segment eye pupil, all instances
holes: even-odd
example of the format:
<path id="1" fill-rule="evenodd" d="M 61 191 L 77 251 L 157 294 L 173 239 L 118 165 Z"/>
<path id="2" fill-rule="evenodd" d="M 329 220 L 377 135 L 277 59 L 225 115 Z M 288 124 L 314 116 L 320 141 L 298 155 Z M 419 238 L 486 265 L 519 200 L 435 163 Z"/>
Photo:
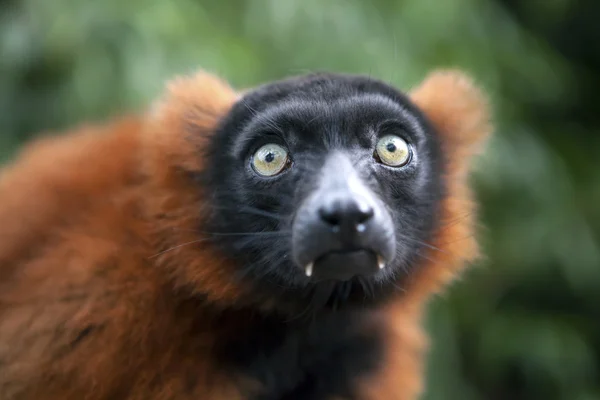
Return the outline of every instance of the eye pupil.
<path id="1" fill-rule="evenodd" d="M 280 145 L 274 143 L 270 143 L 263 146 L 256 151 L 252 157 L 251 164 L 255 172 L 262 176 L 268 177 L 277 175 L 285 169 L 290 166 L 288 151 Z"/>
<path id="2" fill-rule="evenodd" d="M 400 167 L 405 165 L 411 160 L 411 149 L 409 145 L 402 137 L 394 135 L 386 135 L 378 141 L 375 151 L 376 152 L 375 157 L 377 161 L 388 166 L 395 167 Z"/>

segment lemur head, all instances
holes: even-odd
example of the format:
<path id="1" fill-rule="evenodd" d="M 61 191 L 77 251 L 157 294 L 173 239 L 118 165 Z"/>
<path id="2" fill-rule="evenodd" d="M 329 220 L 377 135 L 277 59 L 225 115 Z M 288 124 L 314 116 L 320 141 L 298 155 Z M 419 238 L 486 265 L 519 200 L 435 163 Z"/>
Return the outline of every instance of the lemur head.
<path id="1" fill-rule="evenodd" d="M 472 235 L 472 207 L 466 183 L 470 159 L 488 132 L 485 104 L 471 82 L 460 73 L 437 72 L 408 96 L 383 82 L 368 77 L 333 74 L 313 74 L 268 84 L 239 95 L 217 79 L 206 74 L 173 83 L 167 100 L 161 104 L 147 134 L 155 144 L 148 173 L 158 191 L 155 213 L 158 230 L 158 262 L 169 268 L 178 283 L 219 303 L 241 306 L 252 304 L 280 310 L 327 309 L 374 305 L 410 290 L 424 295 L 440 287 L 462 264 L 477 254 Z"/>

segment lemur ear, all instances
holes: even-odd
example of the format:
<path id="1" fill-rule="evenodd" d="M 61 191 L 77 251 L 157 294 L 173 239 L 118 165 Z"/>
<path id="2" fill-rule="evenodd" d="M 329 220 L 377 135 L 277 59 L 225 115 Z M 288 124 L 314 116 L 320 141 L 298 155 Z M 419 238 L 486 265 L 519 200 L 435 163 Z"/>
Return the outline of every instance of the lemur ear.
<path id="1" fill-rule="evenodd" d="M 454 70 L 438 70 L 429 74 L 419 86 L 412 90 L 409 94 L 412 100 L 425 114 L 438 130 L 450 162 L 456 168 L 451 168 L 453 172 L 467 172 L 471 157 L 479 152 L 491 131 L 490 118 L 487 99 L 482 92 L 467 75 L 462 72 Z"/>
<path id="2" fill-rule="evenodd" d="M 141 181 L 144 186 L 143 211 L 154 223 L 147 225 L 157 248 L 170 249 L 152 257 L 154 264 L 167 271 L 176 287 L 194 291 L 199 290 L 209 301 L 224 305 L 234 304 L 249 289 L 232 281 L 231 277 L 234 272 L 227 260 L 208 243 L 200 244 L 202 235 L 199 229 L 208 210 L 205 196 L 210 196 L 194 179 L 197 173 L 203 170 L 210 140 L 222 120 L 229 112 L 239 97 L 229 84 L 214 75 L 201 71 L 191 76 L 176 78 L 167 85 L 166 92 L 147 114 L 141 138 L 142 153 L 140 159 L 142 173 L 146 179 Z M 181 245 L 194 243 L 194 246 Z"/>
<path id="3" fill-rule="evenodd" d="M 214 130 L 220 121 L 227 113 L 239 97 L 229 84 L 216 76 L 204 71 L 200 71 L 192 76 L 178 77 L 167 84 L 166 92 L 150 111 L 148 118 L 148 124 L 144 139 L 146 149 L 151 153 L 146 155 L 153 159 L 157 157 L 162 159 L 154 161 L 157 166 L 169 166 L 193 171 L 201 168 L 202 158 L 199 151 L 205 148 L 206 139 Z"/>

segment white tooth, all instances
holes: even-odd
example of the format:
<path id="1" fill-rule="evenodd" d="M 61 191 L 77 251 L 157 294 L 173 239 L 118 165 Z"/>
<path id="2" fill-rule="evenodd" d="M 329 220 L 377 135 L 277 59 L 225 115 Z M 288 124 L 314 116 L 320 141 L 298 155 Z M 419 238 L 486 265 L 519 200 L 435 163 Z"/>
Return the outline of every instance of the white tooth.
<path id="1" fill-rule="evenodd" d="M 383 258 L 384 257 L 378 256 L 377 259 L 378 264 L 379 268 L 379 269 L 383 269 L 385 266 L 385 262 Z"/>
<path id="2" fill-rule="evenodd" d="M 309 277 L 312 275 L 313 271 L 313 262 L 312 262 L 308 264 L 305 269 L 306 276 Z"/>

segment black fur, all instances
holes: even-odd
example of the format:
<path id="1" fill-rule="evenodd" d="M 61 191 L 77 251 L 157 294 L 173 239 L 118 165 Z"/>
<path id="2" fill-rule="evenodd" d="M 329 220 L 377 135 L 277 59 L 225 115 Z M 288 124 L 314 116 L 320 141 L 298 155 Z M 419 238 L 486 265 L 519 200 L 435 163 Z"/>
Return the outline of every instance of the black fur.
<path id="1" fill-rule="evenodd" d="M 223 340 L 219 358 L 227 369 L 236 369 L 258 382 L 266 392 L 255 400 L 304 399 L 325 399 L 334 394 L 352 397 L 358 377 L 374 373 L 379 366 L 384 344 L 378 324 L 366 320 L 378 314 L 367 311 L 401 290 L 403 279 L 417 267 L 421 250 L 430 241 L 443 192 L 443 161 L 438 139 L 431 125 L 406 96 L 380 81 L 364 77 L 328 74 L 316 74 L 266 85 L 247 94 L 237 102 L 211 138 L 205 157 L 207 169 L 197 178 L 208 198 L 209 217 L 202 229 L 223 254 L 239 266 L 238 273 L 230 278 L 242 280 L 253 288 L 252 303 L 262 298 L 279 312 L 267 316 L 253 313 L 245 330 Z M 393 220 L 396 253 L 385 269 L 372 276 L 343 281 L 308 279 L 292 257 L 292 225 L 299 207 L 315 187 L 315 177 L 333 150 L 343 151 L 350 158 L 362 180 L 384 205 Z M 267 178 L 258 176 L 250 166 L 251 155 L 261 146 L 272 141 L 289 149 L 292 160 L 291 167 L 278 176 Z M 400 134 L 414 149 L 414 158 L 406 167 L 392 168 L 380 164 L 373 155 L 377 138 L 388 133 Z M 244 308 L 244 298 L 240 297 L 240 308 Z"/>
<path id="2" fill-rule="evenodd" d="M 356 378 L 375 371 L 383 355 L 383 341 L 378 330 L 378 324 L 368 312 L 350 311 L 319 316 L 308 323 L 301 321 L 288 322 L 276 317 L 256 318 L 250 322 L 251 328 L 226 341 L 220 353 L 225 368 L 233 367 L 260 384 L 261 393 L 252 400 L 299 400 L 303 399 L 320 400 L 330 399 L 334 394 L 349 399 L 354 399 Z"/>
<path id="3" fill-rule="evenodd" d="M 384 300 L 401 286 L 403 278 L 412 271 L 431 235 L 443 190 L 441 151 L 436 134 L 428 121 L 406 96 L 385 83 L 365 77 L 331 74 L 314 74 L 265 85 L 247 94 L 234 106 L 212 138 L 206 155 L 208 168 L 200 179 L 206 193 L 210 194 L 211 217 L 205 227 L 218 247 L 240 267 L 238 275 L 231 278 L 249 280 L 256 288 L 256 296 L 274 299 L 293 313 L 322 309 L 370 305 Z M 317 172 L 332 149 L 340 149 L 349 155 L 367 184 L 387 207 L 392 216 L 396 232 L 396 255 L 385 269 L 370 279 L 355 279 L 349 282 L 311 282 L 291 258 L 291 224 L 300 204 L 312 190 Z M 416 157 L 407 167 L 395 169 L 381 165 L 372 156 L 377 137 L 391 132 L 403 136 L 412 145 Z M 294 164 L 281 175 L 270 178 L 259 177 L 250 166 L 250 157 L 260 146 L 271 142 L 279 143 L 289 149 Z"/>

